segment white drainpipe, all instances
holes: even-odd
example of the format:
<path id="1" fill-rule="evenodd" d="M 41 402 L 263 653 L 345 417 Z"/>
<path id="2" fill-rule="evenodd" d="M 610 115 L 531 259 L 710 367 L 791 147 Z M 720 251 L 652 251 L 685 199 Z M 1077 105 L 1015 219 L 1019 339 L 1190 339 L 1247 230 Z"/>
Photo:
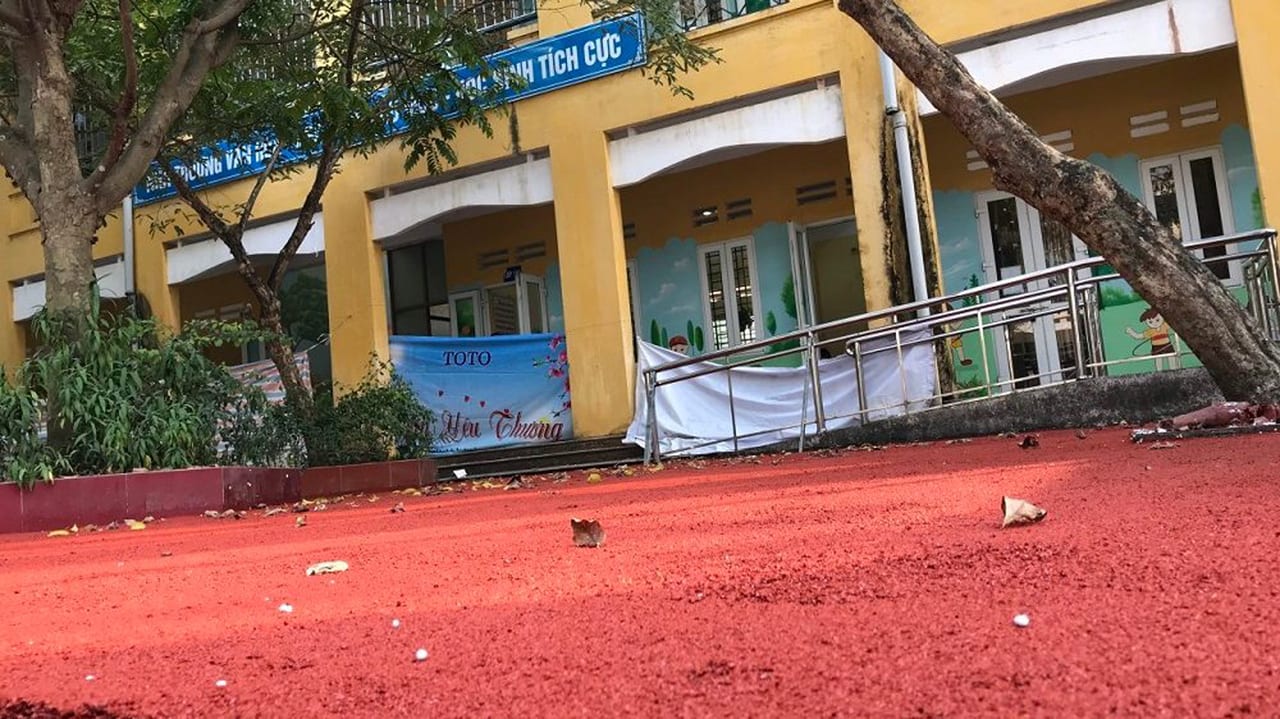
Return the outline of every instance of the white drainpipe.
<path id="1" fill-rule="evenodd" d="M 135 248 L 133 201 L 132 192 L 123 199 L 121 208 L 123 245 L 125 272 L 125 296 L 131 303 L 135 302 L 134 298 L 136 289 Z"/>
<path id="2" fill-rule="evenodd" d="M 906 117 L 899 104 L 894 65 L 888 56 L 881 49 L 879 56 L 886 115 L 891 118 L 895 140 L 895 153 L 897 161 L 904 209 L 906 234 L 914 300 L 921 301 L 929 297 L 925 268 L 917 200 Z M 921 310 L 921 316 L 929 314 L 927 308 Z"/>

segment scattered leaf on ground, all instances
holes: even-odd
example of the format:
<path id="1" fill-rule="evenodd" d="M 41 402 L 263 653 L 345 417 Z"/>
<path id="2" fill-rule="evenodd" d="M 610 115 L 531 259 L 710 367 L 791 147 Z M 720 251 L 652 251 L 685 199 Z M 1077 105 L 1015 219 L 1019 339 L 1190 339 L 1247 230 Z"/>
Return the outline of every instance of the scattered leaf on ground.
<path id="1" fill-rule="evenodd" d="M 151 523 L 156 521 L 156 517 L 149 515 L 145 517 L 141 520 L 145 523 Z"/>
<path id="2" fill-rule="evenodd" d="M 137 531 L 146 529 L 148 525 L 143 522 L 132 520 L 126 520 L 126 524 L 130 530 Z"/>
<path id="3" fill-rule="evenodd" d="M 301 513 L 306 512 L 310 510 L 310 506 L 308 502 L 304 501 L 300 501 L 292 505 L 292 511 L 296 513 Z"/>
<path id="4" fill-rule="evenodd" d="M 71 532 L 69 530 L 61 529 L 51 531 L 46 535 L 49 537 L 63 537 L 70 536 Z"/>
<path id="5" fill-rule="evenodd" d="M 296 518 L 295 523 L 296 527 L 304 527 L 307 523 L 305 515 L 301 515 Z"/>
<path id="6" fill-rule="evenodd" d="M 1034 435 L 1025 435 L 1019 444 L 1019 447 L 1023 449 L 1038 448 L 1039 444 L 1038 438 Z"/>
<path id="7" fill-rule="evenodd" d="M 321 562 L 308 567 L 305 574 L 309 576 L 315 575 L 345 572 L 349 569 L 349 565 L 345 561 L 337 560 L 331 561 Z"/>
<path id="8" fill-rule="evenodd" d="M 114 530 L 119 529 L 120 523 L 116 521 L 111 521 L 106 527 L 107 530 Z"/>
<path id="9" fill-rule="evenodd" d="M 594 473 L 589 474 L 586 481 L 589 483 L 599 483 L 603 481 L 603 478 L 601 474 L 597 472 L 592 472 Z"/>
<path id="10" fill-rule="evenodd" d="M 409 496 L 421 496 L 422 492 L 417 488 L 407 488 L 402 491 L 402 494 Z"/>
<path id="11" fill-rule="evenodd" d="M 972 441 L 970 438 L 956 438 L 945 441 L 949 445 L 962 444 L 966 444 Z"/>
<path id="12" fill-rule="evenodd" d="M 517 477 L 507 482 L 504 488 L 506 490 L 517 490 L 525 488 L 529 486 L 525 479 Z"/>
<path id="13" fill-rule="evenodd" d="M 403 502 L 397 502 L 394 506 L 390 508 L 390 513 L 404 513 L 405 509 Z"/>
<path id="14" fill-rule="evenodd" d="M 1180 446 L 1178 442 L 1164 441 L 1153 442 L 1149 447 L 1150 450 L 1163 450 L 1176 448 Z"/>
<path id="15" fill-rule="evenodd" d="M 269 517 L 284 513 L 288 510 L 282 507 L 275 507 L 266 510 L 263 515 L 265 517 Z"/>
<path id="16" fill-rule="evenodd" d="M 172 551 L 165 550 L 160 553 L 161 558 L 162 557 L 169 557 L 173 555 Z"/>
<path id="17" fill-rule="evenodd" d="M 1087 438 L 1088 435 L 1086 433 L 1083 429 L 1076 429 L 1075 435 L 1077 438 L 1082 440 Z"/>
<path id="18" fill-rule="evenodd" d="M 202 515 L 203 517 L 208 518 L 220 518 L 221 515 L 222 514 L 215 510 L 206 510 Z"/>
<path id="19" fill-rule="evenodd" d="M 574 545 L 580 547 L 599 547 L 603 542 L 606 534 L 597 520 L 582 520 L 572 517 L 571 524 Z"/>

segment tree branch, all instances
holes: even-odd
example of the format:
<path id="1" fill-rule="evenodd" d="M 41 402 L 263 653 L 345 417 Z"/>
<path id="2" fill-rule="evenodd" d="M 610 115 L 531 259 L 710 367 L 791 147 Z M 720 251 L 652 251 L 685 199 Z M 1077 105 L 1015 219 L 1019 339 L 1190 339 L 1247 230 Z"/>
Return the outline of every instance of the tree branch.
<path id="1" fill-rule="evenodd" d="M 230 251 L 239 271 L 261 305 L 269 303 L 273 295 L 253 264 L 243 244 L 243 222 L 229 224 L 193 190 L 182 175 L 173 168 L 171 160 L 166 159 L 159 162 L 162 169 L 182 200 L 195 211 L 202 221 L 210 230 Z"/>
<path id="2" fill-rule="evenodd" d="M 122 52 L 125 65 L 124 87 L 118 103 L 111 111 L 113 122 L 111 133 L 103 156 L 86 181 L 90 188 L 96 187 L 101 177 L 114 166 L 123 151 L 130 126 L 130 119 L 137 99 L 138 79 L 138 69 L 131 4 L 129 0 L 119 0 L 119 19 L 121 24 Z"/>
<path id="3" fill-rule="evenodd" d="M 250 0 L 224 0 L 224 4 L 211 17 L 217 21 L 193 19 L 187 26 L 166 77 L 155 91 L 147 111 L 117 162 L 100 178 L 96 178 L 97 186 L 93 188 L 99 210 L 105 213 L 116 205 L 144 175 L 163 145 L 165 138 L 173 124 L 187 109 L 196 96 L 209 72 L 228 58 L 238 42 L 238 33 L 230 25 L 244 10 Z"/>
<path id="4" fill-rule="evenodd" d="M 251 216 L 261 191 L 265 185 L 281 153 L 281 145 L 277 142 L 262 172 L 258 176 L 244 205 L 239 219 L 237 223 L 240 233 L 244 231 Z"/>
<path id="5" fill-rule="evenodd" d="M 322 144 L 322 149 L 316 164 L 316 173 L 309 191 L 302 204 L 299 215 L 291 235 L 277 255 L 266 282 L 273 292 L 278 293 L 291 261 L 314 224 L 314 216 L 319 210 L 324 193 L 336 170 L 343 148 L 331 139 L 326 139 Z"/>

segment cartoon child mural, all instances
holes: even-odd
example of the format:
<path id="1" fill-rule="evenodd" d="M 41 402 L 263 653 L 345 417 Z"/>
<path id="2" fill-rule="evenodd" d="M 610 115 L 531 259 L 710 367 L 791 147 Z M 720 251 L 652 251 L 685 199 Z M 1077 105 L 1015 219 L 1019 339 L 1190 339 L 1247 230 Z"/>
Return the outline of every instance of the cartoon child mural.
<path id="1" fill-rule="evenodd" d="M 1146 327 L 1140 331 L 1129 327 L 1124 329 L 1131 338 L 1143 341 L 1134 348 L 1133 355 L 1137 356 L 1139 351 L 1142 347 L 1142 343 L 1150 342 L 1150 355 L 1154 358 L 1156 370 L 1177 367 L 1177 352 L 1172 341 L 1172 330 L 1156 308 L 1148 307 L 1138 318 Z"/>
<path id="2" fill-rule="evenodd" d="M 677 335 L 670 338 L 668 345 L 669 349 L 680 354 L 687 356 L 689 355 L 689 349 L 690 345 L 688 339 L 681 335 Z"/>

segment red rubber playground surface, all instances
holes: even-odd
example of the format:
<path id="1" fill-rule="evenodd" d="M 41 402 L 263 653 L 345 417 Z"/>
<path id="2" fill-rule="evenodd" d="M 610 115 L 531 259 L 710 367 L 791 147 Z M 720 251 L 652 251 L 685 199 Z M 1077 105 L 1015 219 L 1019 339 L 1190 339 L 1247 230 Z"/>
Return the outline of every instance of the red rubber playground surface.
<path id="1" fill-rule="evenodd" d="M 537 482 L 523 490 L 462 488 L 440 496 L 351 498 L 295 526 L 295 513 L 233 519 L 174 518 L 138 531 L 0 537 L 0 699 L 40 702 L 65 710 L 100 704 L 114 715 L 287 717 L 718 716 L 1276 716 L 1280 711 L 1279 436 L 1189 440 L 1163 451 L 1132 445 L 1120 429 L 1078 437 L 1072 432 L 1046 433 L 1035 450 L 1004 439 L 668 467 L 661 472 Z M 1041 525 L 999 530 L 1001 494 L 1028 498 L 1050 511 Z M 569 518 L 598 518 L 608 537 L 596 550 L 572 546 Z M 326 559 L 349 562 L 346 573 L 306 577 L 306 566 Z M 1010 622 L 1018 612 L 1031 616 L 1025 630 Z"/>

